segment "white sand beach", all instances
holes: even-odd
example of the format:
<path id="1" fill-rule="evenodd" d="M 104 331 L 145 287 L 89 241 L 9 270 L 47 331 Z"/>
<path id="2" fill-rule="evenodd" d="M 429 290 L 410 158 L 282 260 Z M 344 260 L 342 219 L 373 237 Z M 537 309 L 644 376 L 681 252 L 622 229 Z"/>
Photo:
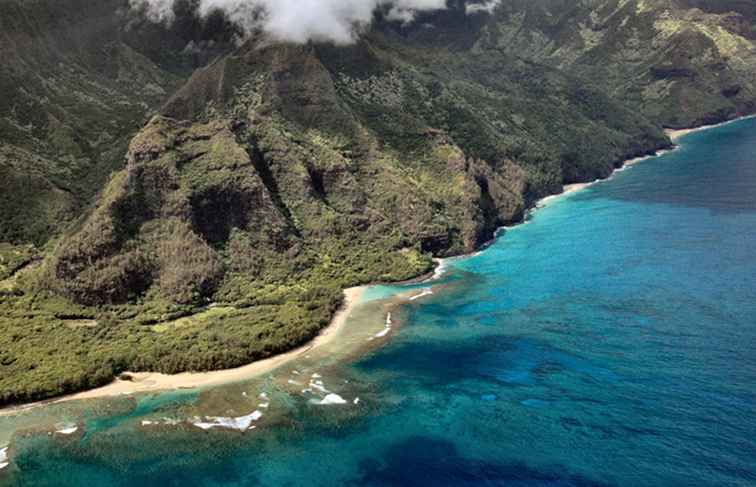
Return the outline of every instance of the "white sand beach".
<path id="1" fill-rule="evenodd" d="M 225 384 L 247 380 L 269 372 L 299 357 L 304 354 L 333 341 L 347 322 L 347 319 L 359 301 L 366 287 L 362 286 L 344 290 L 344 303 L 331 322 L 317 337 L 307 344 L 296 349 L 234 369 L 196 373 L 190 372 L 172 375 L 146 372 L 142 373 L 127 373 L 132 380 L 117 379 L 103 387 L 64 396 L 54 399 L 0 410 L 0 416 L 11 415 L 34 407 L 67 401 L 108 397 L 148 392 L 200 388 Z"/>

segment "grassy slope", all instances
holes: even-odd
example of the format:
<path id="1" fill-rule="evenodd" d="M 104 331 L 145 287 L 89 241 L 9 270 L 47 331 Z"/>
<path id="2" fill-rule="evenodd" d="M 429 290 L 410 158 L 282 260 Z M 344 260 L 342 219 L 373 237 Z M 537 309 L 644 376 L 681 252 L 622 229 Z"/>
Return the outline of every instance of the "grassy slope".
<path id="1" fill-rule="evenodd" d="M 328 320 L 340 302 L 341 288 L 365 282 L 402 280 L 429 270 L 431 254 L 448 255 L 473 250 L 501 224 L 518 220 L 536 198 L 559 191 L 562 184 L 605 176 L 622 160 L 669 144 L 659 126 L 670 121 L 668 107 L 680 101 L 676 90 L 654 91 L 656 80 L 638 75 L 630 86 L 618 83 L 629 72 L 656 73 L 646 58 L 630 59 L 613 47 L 626 34 L 620 18 L 608 14 L 611 2 L 594 1 L 592 7 L 607 18 L 602 50 L 567 37 L 586 13 L 555 2 L 527 3 L 525 18 L 503 10 L 495 17 L 462 17 L 453 9 L 429 17 L 436 31 L 382 24 L 357 45 L 345 48 L 277 45 L 260 48 L 253 41 L 195 73 L 130 143 L 125 168 L 113 174 L 88 216 L 67 232 L 43 261 L 30 262 L 35 252 L 1 248 L 8 270 L 0 276 L 0 299 L 4 317 L 0 345 L 0 403 L 32 400 L 105 383 L 122 370 L 184 371 L 237 366 L 290 348 L 311 338 Z M 749 91 L 743 88 L 723 113 L 720 93 L 702 88 L 695 104 L 681 104 L 680 121 L 725 116 L 747 107 Z M 630 1 L 634 34 L 655 38 L 645 13 Z M 739 70 L 749 71 L 751 60 L 743 54 Z M 559 13 L 562 23 L 543 13 L 546 7 Z M 657 100 L 662 102 L 662 113 L 648 112 Z M 609 61 L 595 56 L 604 51 L 616 54 Z M 641 100 L 627 93 L 655 93 Z M 676 81 L 682 91 L 699 87 Z M 565 49 L 553 50 L 556 38 Z"/>

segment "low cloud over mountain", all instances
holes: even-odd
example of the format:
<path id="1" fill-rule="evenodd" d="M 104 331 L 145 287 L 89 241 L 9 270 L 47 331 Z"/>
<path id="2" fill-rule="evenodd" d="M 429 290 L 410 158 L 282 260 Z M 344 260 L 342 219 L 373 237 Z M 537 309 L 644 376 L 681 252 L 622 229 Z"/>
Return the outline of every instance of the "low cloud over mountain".
<path id="1" fill-rule="evenodd" d="M 376 11 L 381 10 L 389 20 L 407 23 L 412 21 L 417 12 L 446 9 L 446 0 L 265 0 L 195 0 L 198 13 L 205 16 L 216 10 L 223 10 L 229 18 L 242 27 L 246 33 L 261 30 L 276 40 L 303 43 L 310 41 L 324 41 L 339 44 L 348 44 L 353 42 L 360 31 L 370 24 Z M 131 0 L 132 9 L 144 9 L 153 20 L 165 22 L 173 21 L 175 0 Z"/>

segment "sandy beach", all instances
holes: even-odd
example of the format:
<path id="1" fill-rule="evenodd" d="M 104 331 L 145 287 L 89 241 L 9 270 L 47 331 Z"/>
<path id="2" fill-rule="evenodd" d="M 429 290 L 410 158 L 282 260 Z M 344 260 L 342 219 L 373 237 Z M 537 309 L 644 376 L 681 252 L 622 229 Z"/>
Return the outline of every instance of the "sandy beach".
<path id="1" fill-rule="evenodd" d="M 679 139 L 689 134 L 708 129 L 736 121 L 743 119 L 739 118 L 732 121 L 723 123 L 724 124 L 708 125 L 699 127 L 683 129 L 665 129 L 665 133 L 672 141 L 676 143 Z"/>
<path id="2" fill-rule="evenodd" d="M 234 369 L 197 373 L 190 372 L 172 375 L 156 373 L 126 373 L 133 378 L 127 381 L 118 379 L 103 387 L 64 396 L 58 398 L 0 410 L 0 416 L 12 415 L 35 407 L 68 401 L 109 397 L 139 393 L 173 390 L 201 388 L 226 384 L 247 380 L 269 372 L 305 354 L 334 340 L 347 322 L 350 315 L 360 299 L 367 286 L 361 286 L 344 290 L 345 297 L 342 307 L 334 316 L 330 324 L 315 338 L 311 342 L 296 349 Z"/>
<path id="3" fill-rule="evenodd" d="M 536 210 L 542 208 L 558 199 L 582 190 L 607 179 L 612 178 L 609 175 L 609 178 L 596 180 L 591 182 L 575 183 L 564 185 L 562 193 L 548 196 L 543 198 L 537 202 L 533 210 Z M 613 171 L 612 175 L 616 172 L 624 169 L 632 165 L 647 159 L 661 155 L 666 151 L 658 151 L 656 154 L 625 160 L 618 168 Z"/>
<path id="4" fill-rule="evenodd" d="M 665 129 L 665 134 L 674 142 L 676 142 L 682 137 L 698 130 L 700 130 L 696 128 L 691 128 L 687 129 Z"/>
<path id="5" fill-rule="evenodd" d="M 724 122 L 717 124 L 706 125 L 692 128 L 680 129 L 665 129 L 666 134 L 673 142 L 677 142 L 681 138 L 691 133 L 709 129 L 711 128 L 718 127 L 739 121 L 745 119 L 756 117 L 756 115 L 746 115 L 748 116 L 743 116 Z"/>
<path id="6" fill-rule="evenodd" d="M 620 166 L 615 169 L 610 176 L 604 179 L 598 179 L 590 182 L 574 183 L 564 185 L 562 193 L 552 195 L 545 197 L 538 201 L 533 209 L 534 210 L 541 208 L 558 199 L 573 193 L 580 191 L 600 182 L 610 179 L 616 172 L 621 171 L 637 163 L 656 157 L 660 156 L 669 151 L 670 150 L 660 150 L 655 153 L 648 155 L 625 160 Z M 697 129 L 689 129 L 689 131 L 695 130 Z"/>

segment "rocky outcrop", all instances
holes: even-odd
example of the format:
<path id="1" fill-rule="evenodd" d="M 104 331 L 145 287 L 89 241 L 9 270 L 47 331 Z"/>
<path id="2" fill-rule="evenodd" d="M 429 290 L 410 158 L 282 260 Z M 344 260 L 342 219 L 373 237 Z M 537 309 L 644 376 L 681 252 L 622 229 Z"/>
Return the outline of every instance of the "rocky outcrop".
<path id="1" fill-rule="evenodd" d="M 78 302 L 91 305 L 122 302 L 142 296 L 154 283 L 156 291 L 178 303 L 197 303 L 212 295 L 222 278 L 224 265 L 215 247 L 225 245 L 233 231 L 254 231 L 255 242 L 285 238 L 278 235 L 286 225 L 248 152 L 238 145 L 231 129 L 219 122 L 191 125 L 156 116 L 130 144 L 127 168 L 114 176 L 101 197 L 101 202 L 79 231 L 59 245 L 52 261 L 53 280 L 62 292 Z"/>

